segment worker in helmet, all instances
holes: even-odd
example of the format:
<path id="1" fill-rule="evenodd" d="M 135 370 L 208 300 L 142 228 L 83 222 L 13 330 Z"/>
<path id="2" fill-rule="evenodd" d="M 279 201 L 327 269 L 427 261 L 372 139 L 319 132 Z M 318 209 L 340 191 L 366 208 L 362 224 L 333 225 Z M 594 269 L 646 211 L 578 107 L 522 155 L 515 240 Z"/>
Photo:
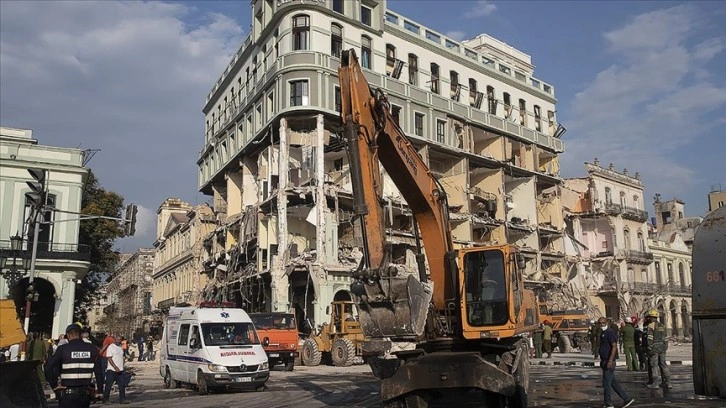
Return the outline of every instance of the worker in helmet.
<path id="1" fill-rule="evenodd" d="M 669 370 L 667 366 L 666 359 L 667 344 L 665 326 L 658 321 L 659 316 L 659 312 L 653 308 L 647 311 L 645 318 L 646 320 L 646 352 L 649 362 L 649 380 L 647 387 L 651 389 L 657 389 L 661 387 L 668 389 L 672 388 Z"/>

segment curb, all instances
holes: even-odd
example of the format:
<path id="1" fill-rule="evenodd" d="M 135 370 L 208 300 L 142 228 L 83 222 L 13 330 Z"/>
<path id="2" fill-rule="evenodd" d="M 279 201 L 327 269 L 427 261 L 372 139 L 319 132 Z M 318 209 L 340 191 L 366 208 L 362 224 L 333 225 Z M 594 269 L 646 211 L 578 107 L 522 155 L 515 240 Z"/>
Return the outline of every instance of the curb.
<path id="1" fill-rule="evenodd" d="M 553 366 L 563 366 L 586 367 L 594 367 L 599 366 L 599 363 L 591 362 L 584 362 L 562 361 L 530 361 L 530 365 Z M 670 360 L 672 361 L 667 361 L 667 365 L 693 366 L 692 360 Z M 626 366 L 626 362 L 622 361 L 616 362 L 616 366 L 622 367 Z"/>

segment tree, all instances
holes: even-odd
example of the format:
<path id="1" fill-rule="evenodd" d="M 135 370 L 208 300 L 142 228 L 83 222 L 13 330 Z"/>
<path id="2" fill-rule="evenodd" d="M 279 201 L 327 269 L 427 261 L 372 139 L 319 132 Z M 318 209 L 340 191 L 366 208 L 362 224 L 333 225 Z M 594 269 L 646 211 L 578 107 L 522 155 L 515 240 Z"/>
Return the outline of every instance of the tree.
<path id="1" fill-rule="evenodd" d="M 112 249 L 115 240 L 125 235 L 124 229 L 119 222 L 105 219 L 92 219 L 80 221 L 79 244 L 90 246 L 90 265 L 89 270 L 82 280 L 80 285 L 76 285 L 75 300 L 75 315 L 77 320 L 86 321 L 87 311 L 95 301 L 96 291 L 99 285 L 105 281 L 110 271 L 114 269 L 119 260 L 119 254 Z M 121 217 L 124 199 L 119 194 L 104 189 L 92 171 L 90 171 L 82 195 L 81 213 L 85 215 L 95 215 L 113 217 Z"/>

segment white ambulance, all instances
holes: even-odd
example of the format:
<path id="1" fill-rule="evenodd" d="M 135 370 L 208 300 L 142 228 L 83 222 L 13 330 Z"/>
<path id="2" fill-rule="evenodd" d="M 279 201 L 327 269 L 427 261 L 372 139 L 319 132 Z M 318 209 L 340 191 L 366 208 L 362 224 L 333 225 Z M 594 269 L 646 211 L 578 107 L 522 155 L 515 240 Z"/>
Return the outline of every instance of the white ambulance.
<path id="1" fill-rule="evenodd" d="M 261 389 L 269 378 L 268 358 L 251 319 L 243 309 L 224 307 L 212 307 L 209 303 L 196 307 L 171 307 L 165 324 L 159 349 L 160 361 L 160 372 L 166 388 L 178 387 L 183 383 L 196 385 L 201 395 L 207 394 L 210 389 L 242 388 Z"/>

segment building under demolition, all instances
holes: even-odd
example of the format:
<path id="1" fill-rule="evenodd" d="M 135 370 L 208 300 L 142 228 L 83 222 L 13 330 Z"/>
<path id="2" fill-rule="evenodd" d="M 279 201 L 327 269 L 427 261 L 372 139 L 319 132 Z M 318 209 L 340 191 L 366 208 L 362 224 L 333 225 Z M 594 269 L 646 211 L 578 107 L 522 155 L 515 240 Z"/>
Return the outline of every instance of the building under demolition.
<path id="1" fill-rule="evenodd" d="M 454 241 L 459 246 L 511 243 L 519 245 L 527 259 L 527 280 L 532 284 L 553 280 L 566 281 L 558 154 L 564 152 L 563 129 L 556 121 L 554 87 L 534 77 L 531 57 L 485 34 L 461 43 L 387 9 L 385 1 L 254 1 L 252 30 L 210 92 L 203 110 L 206 121 L 204 146 L 197 163 L 199 191 L 212 196 L 217 228 L 204 239 L 204 267 L 211 280 L 203 296 L 211 300 L 229 300 L 251 311 L 296 311 L 298 319 L 311 318 L 317 323 L 324 321 L 325 307 L 331 300 L 349 299 L 350 274 L 360 262 L 362 242 L 355 218 L 346 152 L 340 128 L 340 93 L 337 70 L 342 49 L 355 48 L 369 84 L 387 93 L 392 115 L 439 178 L 447 194 Z M 385 178 L 388 236 L 397 263 L 414 266 L 415 243 L 411 213 L 391 182 Z"/>

